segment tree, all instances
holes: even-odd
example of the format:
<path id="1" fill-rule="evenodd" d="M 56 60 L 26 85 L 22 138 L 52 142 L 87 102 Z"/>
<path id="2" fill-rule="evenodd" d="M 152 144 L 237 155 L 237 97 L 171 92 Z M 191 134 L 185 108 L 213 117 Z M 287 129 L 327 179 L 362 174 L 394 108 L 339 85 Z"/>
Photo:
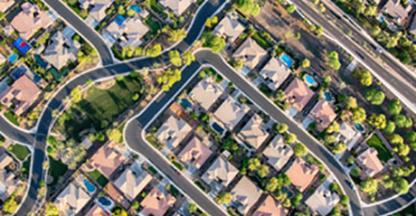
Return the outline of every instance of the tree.
<path id="1" fill-rule="evenodd" d="M 374 88 L 371 89 L 365 92 L 364 97 L 365 95 L 366 100 L 370 102 L 371 104 L 376 105 L 380 105 L 384 102 L 385 96 L 384 92 L 381 91 Z"/>
<path id="2" fill-rule="evenodd" d="M 305 58 L 305 60 L 304 58 L 301 64 L 302 68 L 307 69 L 305 68 L 309 68 L 311 63 L 310 64 L 310 60 Z"/>
<path id="3" fill-rule="evenodd" d="M 254 157 L 252 158 L 250 158 L 248 162 L 248 170 L 254 172 L 252 171 L 256 171 L 261 165 L 261 163 L 259 159 Z"/>
<path id="4" fill-rule="evenodd" d="M 187 65 L 188 66 L 197 59 L 195 57 L 191 52 L 187 51 L 185 52 L 184 52 L 182 61 L 183 59 L 183 64 Z"/>
<path id="5" fill-rule="evenodd" d="M 291 14 L 295 12 L 296 10 L 296 6 L 293 4 L 287 4 L 286 8 L 287 12 Z"/>
<path id="6" fill-rule="evenodd" d="M 336 71 L 337 71 L 341 68 L 341 64 L 339 60 L 339 55 L 336 51 L 332 51 L 327 54 L 327 63 L 330 68 Z"/>
<path id="7" fill-rule="evenodd" d="M 406 138 L 408 142 L 416 142 L 416 131 L 411 131 L 407 133 Z"/>
<path id="8" fill-rule="evenodd" d="M 238 151 L 239 147 L 238 145 L 233 139 L 229 137 L 230 138 L 225 139 L 223 145 L 223 147 L 224 149 L 229 151 L 232 152 Z"/>
<path id="9" fill-rule="evenodd" d="M 395 132 L 396 126 L 394 122 L 390 121 L 388 121 L 385 128 L 384 129 L 384 133 L 386 133 L 388 135 L 393 134 Z"/>
<path id="10" fill-rule="evenodd" d="M 393 99 L 393 100 L 389 102 L 388 107 L 387 107 L 390 114 L 392 115 L 396 115 L 400 114 L 401 110 L 402 110 L 402 106 L 400 101 L 397 99 Z"/>
<path id="11" fill-rule="evenodd" d="M 181 56 L 179 52 L 180 51 L 174 50 L 170 51 L 169 50 L 168 56 L 169 54 L 169 59 L 171 64 L 177 67 L 183 66 L 182 65 L 182 61 Z"/>
<path id="12" fill-rule="evenodd" d="M 345 101 L 345 105 L 346 109 L 350 110 L 355 109 L 359 106 L 358 105 L 356 98 L 352 96 L 348 96 L 346 100 Z"/>
<path id="13" fill-rule="evenodd" d="M 217 16 L 213 16 L 213 17 L 208 18 L 205 23 L 205 25 L 207 28 L 211 28 L 215 26 L 218 22 L 218 18 Z"/>
<path id="14" fill-rule="evenodd" d="M 157 78 L 157 82 L 162 85 L 162 90 L 164 91 L 168 91 L 177 81 L 181 80 L 181 71 L 178 69 L 169 69 L 162 74 L 162 75 Z"/>
<path id="15" fill-rule="evenodd" d="M 340 126 L 338 122 L 334 121 L 327 127 L 326 132 L 329 133 L 339 132 L 340 130 Z"/>
<path id="16" fill-rule="evenodd" d="M 390 136 L 389 139 L 390 143 L 394 145 L 396 145 L 403 144 L 404 142 L 404 140 L 402 136 L 398 134 L 394 134 Z"/>
<path id="17" fill-rule="evenodd" d="M 3 213 L 8 214 L 12 214 L 17 210 L 18 204 L 15 199 L 15 195 L 12 194 L 9 198 L 8 197 L 4 203 L 3 202 L 3 207 L 2 209 Z"/>
<path id="18" fill-rule="evenodd" d="M 275 191 L 282 186 L 279 183 L 278 179 L 275 177 L 271 177 L 273 178 L 270 178 L 267 182 L 265 187 L 266 191 L 270 192 L 274 192 Z"/>
<path id="19" fill-rule="evenodd" d="M 204 48 L 205 47 L 211 48 L 214 53 L 219 53 L 225 48 L 226 44 L 226 43 L 225 39 L 210 32 L 206 33 L 204 33 L 201 40 Z"/>
<path id="20" fill-rule="evenodd" d="M 284 136 L 286 137 L 284 138 L 286 143 L 289 144 L 294 143 L 297 139 L 297 138 L 296 134 L 292 133 L 288 133 Z"/>
<path id="21" fill-rule="evenodd" d="M 188 209 L 188 213 L 193 214 L 197 212 L 198 208 L 196 204 L 194 203 L 189 203 L 188 206 L 187 211 Z"/>
<path id="22" fill-rule="evenodd" d="M 387 121 L 385 115 L 383 114 L 377 114 L 373 113 L 368 119 L 368 123 L 372 126 L 379 129 L 383 129 L 386 128 Z"/>
<path id="23" fill-rule="evenodd" d="M 395 179 L 394 184 L 394 186 L 393 187 L 396 192 L 396 193 L 400 194 L 404 194 L 408 192 L 409 190 L 409 185 L 408 181 L 404 178 L 397 178 L 399 179 Z"/>
<path id="24" fill-rule="evenodd" d="M 298 193 L 300 192 L 296 193 L 296 194 L 292 199 L 291 201 L 292 205 L 296 208 L 299 204 L 300 206 L 301 200 L 302 202 L 303 197 L 302 193 Z"/>
<path id="25" fill-rule="evenodd" d="M 352 121 L 355 123 L 361 123 L 365 121 L 366 119 L 366 111 L 361 107 L 359 107 L 352 110 Z"/>
<path id="26" fill-rule="evenodd" d="M 147 49 L 145 51 L 146 56 L 152 57 L 156 57 L 160 55 L 162 50 L 162 48 L 161 44 L 154 44 L 154 45 Z"/>
<path id="27" fill-rule="evenodd" d="M 339 143 L 336 143 L 332 149 L 332 152 L 335 154 L 339 154 L 343 152 L 347 149 L 347 145 L 346 144 L 342 142 L 337 142 Z"/>
<path id="28" fill-rule="evenodd" d="M 127 211 L 120 207 L 115 207 L 112 211 L 112 215 L 115 216 L 128 216 L 128 215 Z"/>
<path id="29" fill-rule="evenodd" d="M 394 116 L 394 120 L 395 122 L 397 127 L 400 128 L 408 128 L 412 127 L 413 123 L 413 120 L 411 118 L 401 114 Z"/>
<path id="30" fill-rule="evenodd" d="M 263 164 L 259 166 L 257 170 L 257 175 L 262 178 L 267 177 L 270 171 L 268 166 L 264 164 Z"/>
<path id="31" fill-rule="evenodd" d="M 372 85 L 373 81 L 373 77 L 371 73 L 367 70 L 362 69 L 358 69 L 353 72 L 353 76 L 356 78 L 358 78 L 361 85 L 367 87 Z"/>
<path id="32" fill-rule="evenodd" d="M 374 179 L 367 179 L 369 180 L 362 181 L 360 187 L 361 185 L 361 190 L 366 193 L 370 195 L 374 195 L 378 190 L 378 181 Z"/>
<path id="33" fill-rule="evenodd" d="M 301 143 L 297 143 L 293 148 L 293 149 L 295 156 L 300 157 L 301 157 L 307 154 L 307 150 L 305 146 Z"/>
<path id="34" fill-rule="evenodd" d="M 283 134 L 287 132 L 288 130 L 288 125 L 284 123 L 280 123 L 276 125 L 276 130 L 279 134 Z"/>
<path id="35" fill-rule="evenodd" d="M 185 38 L 186 34 L 186 30 L 183 28 L 179 28 L 181 29 L 169 29 L 163 30 L 167 33 L 168 37 L 168 41 L 174 43 L 172 42 L 177 42 Z"/>
<path id="36" fill-rule="evenodd" d="M 74 103 L 79 103 L 83 98 L 83 94 L 81 86 L 79 86 L 75 87 L 75 88 L 71 90 L 70 95 L 71 101 Z"/>
<path id="37" fill-rule="evenodd" d="M 45 210 L 45 216 L 57 216 L 59 215 L 59 211 L 57 207 L 52 203 L 48 202 L 46 205 Z"/>
<path id="38" fill-rule="evenodd" d="M 118 129 L 114 129 L 110 130 L 107 134 L 110 141 L 117 143 L 122 143 L 123 139 L 123 136 L 120 130 Z"/>
<path id="39" fill-rule="evenodd" d="M 217 198 L 217 200 L 216 198 L 217 203 L 224 205 L 227 205 L 232 201 L 232 197 L 231 193 L 227 192 L 222 192 Z"/>
<path id="40" fill-rule="evenodd" d="M 259 4 L 258 4 L 256 0 L 237 0 L 236 2 L 236 6 L 238 10 L 242 12 L 244 15 L 249 16 L 257 16 L 260 12 L 261 9 Z"/>

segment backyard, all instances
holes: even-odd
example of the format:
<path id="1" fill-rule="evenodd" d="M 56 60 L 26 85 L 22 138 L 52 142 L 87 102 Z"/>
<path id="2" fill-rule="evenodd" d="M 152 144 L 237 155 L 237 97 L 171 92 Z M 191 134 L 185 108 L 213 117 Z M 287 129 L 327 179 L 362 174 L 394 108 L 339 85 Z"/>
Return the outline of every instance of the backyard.
<path id="1" fill-rule="evenodd" d="M 390 152 L 378 136 L 374 134 L 371 138 L 368 139 L 367 144 L 371 147 L 375 148 L 377 150 L 379 159 L 385 162 L 392 158 L 392 154 Z"/>

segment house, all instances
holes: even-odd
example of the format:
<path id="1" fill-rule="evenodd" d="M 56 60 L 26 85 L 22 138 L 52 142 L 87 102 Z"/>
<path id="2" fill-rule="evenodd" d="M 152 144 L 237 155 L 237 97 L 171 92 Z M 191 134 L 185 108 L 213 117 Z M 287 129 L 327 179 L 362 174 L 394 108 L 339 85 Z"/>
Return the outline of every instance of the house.
<path id="1" fill-rule="evenodd" d="M 263 78 L 265 81 L 267 85 L 271 90 L 276 91 L 284 81 L 288 78 L 291 73 L 291 70 L 279 60 L 273 57 L 272 57 L 262 69 L 260 72 L 260 74 Z"/>
<path id="2" fill-rule="evenodd" d="M 237 208 L 239 212 L 243 215 L 246 215 L 247 213 L 260 197 L 262 193 L 261 189 L 259 188 L 245 176 L 241 178 L 241 179 L 234 187 L 230 192 L 233 198 L 232 205 Z"/>
<path id="3" fill-rule="evenodd" d="M 249 110 L 249 108 L 247 105 L 237 102 L 236 100 L 229 96 L 220 106 L 215 112 L 214 115 L 217 119 L 223 123 L 227 129 L 232 130 L 233 130 L 235 126 L 236 126 Z"/>
<path id="4" fill-rule="evenodd" d="M 324 131 L 331 123 L 336 117 L 337 116 L 330 104 L 326 101 L 322 100 L 319 100 L 317 104 L 313 107 L 308 116 L 310 118 L 314 121 L 316 125 L 316 129 L 320 132 Z"/>
<path id="5" fill-rule="evenodd" d="M 192 0 L 160 0 L 160 2 L 163 6 L 168 8 L 177 16 L 181 16 L 189 7 L 193 2 Z"/>
<path id="6" fill-rule="evenodd" d="M 290 107 L 289 113 L 290 111 L 291 115 L 292 116 L 293 116 L 297 113 L 303 110 L 303 109 L 313 96 L 314 92 L 310 89 L 308 87 L 304 82 L 297 78 L 295 78 L 289 85 L 285 90 L 286 100 Z"/>
<path id="7" fill-rule="evenodd" d="M 102 173 L 105 177 L 110 178 L 111 174 L 122 164 L 125 159 L 125 157 L 116 151 L 114 150 L 113 146 L 118 144 L 111 142 L 109 142 L 100 148 L 90 159 L 89 164 L 96 169 Z"/>
<path id="8" fill-rule="evenodd" d="M 296 158 L 290 167 L 286 172 L 286 174 L 290 180 L 293 185 L 298 188 L 299 191 L 302 192 L 311 185 L 316 176 L 318 175 L 319 169 L 317 166 L 309 164 L 302 159 L 300 158 Z"/>
<path id="9" fill-rule="evenodd" d="M 26 40 L 30 39 L 32 35 L 42 28 L 46 29 L 48 27 L 53 23 L 52 19 L 46 12 L 41 10 L 36 4 L 32 4 L 28 2 L 24 2 L 21 6 L 22 11 L 15 16 L 11 22 L 12 27 L 19 33 L 20 37 Z"/>
<path id="10" fill-rule="evenodd" d="M 383 164 L 381 162 L 378 157 L 378 153 L 376 149 L 372 148 L 369 148 L 366 150 L 357 157 L 357 164 L 361 167 L 364 172 L 363 178 L 364 177 L 373 177 L 382 171 L 384 168 Z"/>
<path id="11" fill-rule="evenodd" d="M 77 60 L 78 56 L 77 56 L 80 45 L 76 43 L 70 38 L 66 38 L 62 32 L 57 32 L 51 39 L 51 43 L 47 46 L 43 54 L 43 57 L 46 61 L 60 71 L 64 67 L 70 62 L 74 62 Z"/>
<path id="12" fill-rule="evenodd" d="M 351 150 L 355 145 L 361 137 L 361 133 L 354 128 L 351 124 L 344 122 L 340 125 L 340 129 L 338 133 L 338 140 L 347 144 L 349 150 Z"/>
<path id="13" fill-rule="evenodd" d="M 206 77 L 197 84 L 192 90 L 189 94 L 189 97 L 194 101 L 198 103 L 203 109 L 208 110 L 224 92 L 224 89 L 219 85 L 215 82 L 214 78 L 210 77 Z"/>
<path id="14" fill-rule="evenodd" d="M 218 188 L 226 187 L 234 178 L 238 173 L 239 172 L 237 168 L 233 166 L 230 162 L 224 159 L 220 156 L 213 162 L 206 172 L 202 175 L 202 180 L 208 184 L 213 185 L 214 187 L 218 186 Z"/>
<path id="15" fill-rule="evenodd" d="M 21 183 L 20 181 L 13 172 L 10 172 L 4 169 L 1 169 L 0 172 L 0 200 L 4 202 L 8 197 L 10 197 L 17 188 L 17 186 Z"/>
<path id="16" fill-rule="evenodd" d="M 0 0 L 0 11 L 1 13 L 5 13 L 15 2 L 15 0 Z"/>
<path id="17" fill-rule="evenodd" d="M 169 149 L 171 149 L 177 147 L 182 140 L 190 133 L 192 129 L 191 127 L 187 122 L 180 118 L 178 118 L 174 116 L 170 116 L 162 125 L 156 132 L 156 136 L 158 139 L 162 144 L 166 144 Z"/>
<path id="18" fill-rule="evenodd" d="M 79 186 L 77 185 L 73 182 L 71 182 L 58 196 L 54 202 L 57 208 L 60 212 L 60 214 L 65 215 L 74 215 L 78 213 L 88 202 L 91 198 L 89 194 L 86 192 Z"/>
<path id="19" fill-rule="evenodd" d="M 26 111 L 37 99 L 41 93 L 41 90 L 37 86 L 27 75 L 23 75 L 14 82 L 11 87 L 10 87 L 0 95 L 0 101 L 5 107 L 12 108 L 17 115 L 20 115 Z"/>
<path id="20" fill-rule="evenodd" d="M 14 161 L 12 157 L 9 156 L 6 152 L 4 148 L 0 148 L 0 170 L 3 170 L 10 165 Z"/>
<path id="21" fill-rule="evenodd" d="M 195 135 L 187 144 L 179 154 L 178 159 L 189 166 L 198 169 L 203 165 L 210 156 L 212 152 L 209 147 L 205 144 L 198 138 Z"/>
<path id="22" fill-rule="evenodd" d="M 80 7 L 86 10 L 88 10 L 88 14 L 87 22 L 88 23 L 89 19 L 97 24 L 101 22 L 107 16 L 106 11 L 112 4 L 115 0 L 79 0 Z"/>
<path id="23" fill-rule="evenodd" d="M 135 199 L 140 192 L 149 184 L 152 179 L 152 176 L 138 166 L 133 166 L 133 165 L 128 168 L 124 170 L 122 174 L 114 181 L 114 185 L 131 201 Z"/>
<path id="24" fill-rule="evenodd" d="M 238 134 L 239 139 L 240 138 L 256 149 L 258 149 L 261 145 L 267 138 L 269 133 L 266 131 L 265 126 L 263 122 L 263 120 L 258 114 L 254 114 L 250 119 L 244 126 Z"/>
<path id="25" fill-rule="evenodd" d="M 292 156 L 294 153 L 292 148 L 284 142 L 284 137 L 279 135 L 273 138 L 273 139 L 263 152 L 263 153 L 268 159 L 268 163 L 271 165 L 278 171 L 282 169 Z"/>
<path id="26" fill-rule="evenodd" d="M 90 208 L 86 214 L 86 216 L 110 216 L 111 214 L 105 211 L 103 208 L 96 204 L 94 204 L 92 208 Z"/>
<path id="27" fill-rule="evenodd" d="M 410 6 L 406 8 L 402 5 L 400 0 L 387 0 L 387 1 L 384 5 L 380 10 L 381 13 L 385 15 L 389 18 L 393 20 L 397 25 L 402 26 L 404 25 L 407 20 L 409 13 L 411 9 L 411 6 Z"/>
<path id="28" fill-rule="evenodd" d="M 233 43 L 239 36 L 240 34 L 244 32 L 245 28 L 238 20 L 238 14 L 228 13 L 218 24 L 215 29 L 215 34 L 219 35 L 224 38 L 226 39 L 229 44 Z"/>
<path id="29" fill-rule="evenodd" d="M 104 37 L 112 44 L 117 42 L 123 47 L 136 47 L 141 45 L 143 36 L 149 31 L 149 27 L 142 22 L 140 17 L 132 17 L 126 18 L 121 15 L 117 15 L 116 17 L 104 31 Z"/>
<path id="30" fill-rule="evenodd" d="M 108 199 L 109 198 L 116 203 L 122 204 L 120 205 L 125 209 L 129 207 L 129 203 L 124 197 L 122 193 L 114 186 L 113 182 L 109 182 L 109 183 L 105 185 L 104 190 L 104 192 L 108 195 Z"/>
<path id="31" fill-rule="evenodd" d="M 151 191 L 145 198 L 141 203 L 142 210 L 140 211 L 140 215 L 149 216 L 162 216 L 167 212 L 169 208 L 173 206 L 176 201 L 176 199 L 166 191 L 164 190 L 162 191 L 154 187 Z"/>
<path id="32" fill-rule="evenodd" d="M 324 182 L 305 202 L 305 204 L 311 208 L 312 210 L 320 215 L 325 216 L 329 214 L 332 210 L 338 203 L 340 199 L 339 195 L 335 192 L 331 191 L 329 188 L 329 182 Z"/>
<path id="33" fill-rule="evenodd" d="M 288 210 L 282 207 L 282 205 L 278 202 L 270 195 L 269 194 L 266 198 L 255 211 L 256 212 L 253 212 L 252 216 L 284 216 L 288 215 Z"/>
<path id="34" fill-rule="evenodd" d="M 254 69 L 262 60 L 264 58 L 267 56 L 267 51 L 265 50 L 256 43 L 252 38 L 248 38 L 241 44 L 235 52 L 234 51 L 233 57 L 237 59 L 242 59 L 244 62 L 244 66 L 246 67 L 246 71 L 249 71 Z"/>

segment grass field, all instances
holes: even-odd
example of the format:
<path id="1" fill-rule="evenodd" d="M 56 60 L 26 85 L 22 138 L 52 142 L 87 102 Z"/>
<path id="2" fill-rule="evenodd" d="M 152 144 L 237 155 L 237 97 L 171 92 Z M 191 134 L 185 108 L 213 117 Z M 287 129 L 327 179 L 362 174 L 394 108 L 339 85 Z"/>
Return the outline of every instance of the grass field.
<path id="1" fill-rule="evenodd" d="M 22 145 L 16 144 L 12 144 L 8 149 L 8 151 L 15 155 L 17 159 L 18 158 L 21 161 L 25 160 L 30 153 L 29 149 Z"/>
<path id="2" fill-rule="evenodd" d="M 108 180 L 97 170 L 95 170 L 93 171 L 89 173 L 88 172 L 88 176 L 102 187 L 104 187 L 108 182 Z"/>
<path id="3" fill-rule="evenodd" d="M 374 134 L 371 138 L 368 139 L 367 144 L 371 147 L 375 148 L 377 150 L 379 159 L 386 162 L 387 161 L 392 158 L 392 154 L 390 152 L 378 136 Z"/>

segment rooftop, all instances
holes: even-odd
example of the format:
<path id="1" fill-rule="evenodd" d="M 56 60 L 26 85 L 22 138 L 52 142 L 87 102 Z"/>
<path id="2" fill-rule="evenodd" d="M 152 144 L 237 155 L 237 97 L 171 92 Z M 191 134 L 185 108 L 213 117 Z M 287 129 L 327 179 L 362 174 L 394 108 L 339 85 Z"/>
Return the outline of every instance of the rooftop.
<path id="1" fill-rule="evenodd" d="M 310 112 L 309 115 L 315 120 L 317 129 L 320 132 L 326 129 L 336 117 L 337 116 L 330 104 L 326 101 L 322 100 L 319 100 L 318 102 L 313 108 Z"/>
<path id="2" fill-rule="evenodd" d="M 235 185 L 235 186 L 231 191 L 231 193 L 233 197 L 233 203 L 235 203 L 238 205 L 238 209 L 241 214 L 246 214 L 250 209 L 256 202 L 260 197 L 262 193 L 261 189 L 259 188 L 245 176 Z"/>
<path id="3" fill-rule="evenodd" d="M 329 185 L 324 183 L 305 201 L 306 205 L 308 205 L 313 211 L 318 213 L 323 216 L 328 215 L 337 204 L 340 200 L 340 198 L 338 194 L 329 190 L 328 186 Z"/>
<path id="4" fill-rule="evenodd" d="M 267 197 L 256 210 L 253 214 L 252 216 L 285 216 L 288 214 L 288 210 L 282 207 L 282 205 L 278 202 L 270 195 L 267 196 Z"/>
<path id="5" fill-rule="evenodd" d="M 141 205 L 143 208 L 140 213 L 142 215 L 151 216 L 149 215 L 156 216 L 162 216 L 166 213 L 169 208 L 173 206 L 176 201 L 176 199 L 171 195 L 168 192 L 164 191 L 162 192 L 156 188 L 153 188 L 152 190 L 145 198 L 141 203 Z"/>
<path id="6" fill-rule="evenodd" d="M 319 171 L 319 169 L 317 166 L 306 163 L 303 159 L 299 158 L 296 158 L 289 169 L 286 171 L 286 175 L 288 176 L 291 181 L 292 184 L 298 188 L 300 192 L 303 192 L 306 188 L 310 186 L 317 175 Z"/>
<path id="7" fill-rule="evenodd" d="M 110 24 L 105 30 L 113 39 L 118 41 L 122 47 L 136 47 L 141 45 L 143 36 L 149 31 L 149 27 L 143 23 L 140 17 L 133 17 L 125 18 L 119 14 Z"/>
<path id="8" fill-rule="evenodd" d="M 268 163 L 274 167 L 277 171 L 281 170 L 284 166 L 289 160 L 294 153 L 290 145 L 284 143 L 284 138 L 281 136 L 276 136 L 265 149 L 263 153 L 268 159 Z"/>
<path id="9" fill-rule="evenodd" d="M 58 208 L 61 213 L 61 214 L 68 215 L 73 215 L 78 213 L 87 203 L 90 199 L 91 197 L 80 187 L 73 182 L 71 182 L 59 195 L 56 199 L 55 202 L 56 207 Z"/>
<path id="10" fill-rule="evenodd" d="M 234 53 L 233 56 L 234 58 L 243 59 L 244 61 L 244 65 L 250 69 L 254 69 L 257 65 L 263 58 L 267 56 L 267 51 L 265 50 L 256 43 L 252 38 L 248 38 L 242 43 Z"/>
<path id="11" fill-rule="evenodd" d="M 187 144 L 183 150 L 179 153 L 178 157 L 182 162 L 193 165 L 194 166 L 198 169 L 202 166 L 212 153 L 208 146 L 203 143 L 199 138 L 195 137 L 193 137 Z"/>
<path id="12" fill-rule="evenodd" d="M 114 181 L 114 185 L 131 201 L 135 199 L 138 194 L 149 184 L 152 179 L 152 176 L 145 171 L 143 170 L 132 169 L 131 165 L 129 168 L 125 169 L 121 175 Z"/>
<path id="13" fill-rule="evenodd" d="M 110 142 L 101 147 L 90 159 L 90 164 L 98 170 L 105 176 L 109 178 L 114 171 L 120 166 L 125 159 L 125 157 L 116 151 L 114 150 L 113 145 L 117 145 L 116 143 Z"/>
<path id="14" fill-rule="evenodd" d="M 368 177 L 372 177 L 381 172 L 384 168 L 383 164 L 381 162 L 378 157 L 378 153 L 376 149 L 372 148 L 368 148 L 367 150 L 362 153 L 358 156 L 357 161 L 360 166 Z"/>
<path id="15" fill-rule="evenodd" d="M 171 10 L 176 14 L 174 15 L 180 16 L 185 12 L 192 3 L 194 1 L 190 0 L 160 0 L 160 3 Z"/>
<path id="16" fill-rule="evenodd" d="M 292 71 L 288 68 L 281 62 L 277 59 L 273 57 L 268 62 L 262 69 L 259 74 L 267 81 L 271 81 L 268 85 L 268 87 L 272 90 L 277 90 L 282 83 L 288 78 Z"/>
<path id="17" fill-rule="evenodd" d="M 182 140 L 190 133 L 192 129 L 191 127 L 187 122 L 180 118 L 178 118 L 174 116 L 170 116 L 162 125 L 156 132 L 156 136 L 158 139 L 162 144 L 166 144 L 170 149 L 177 147 Z"/>
<path id="18" fill-rule="evenodd" d="M 77 60 L 78 56 L 77 57 L 79 45 L 74 43 L 74 41 L 70 38 L 66 38 L 62 32 L 57 32 L 51 39 L 51 43 L 48 45 L 43 54 L 43 58 L 57 69 L 60 70 L 70 62 L 73 62 Z"/>
<path id="19" fill-rule="evenodd" d="M 239 22 L 236 15 L 227 14 L 218 24 L 215 29 L 215 33 L 224 37 L 231 43 L 234 42 L 245 29 L 243 25 Z"/>
<path id="20" fill-rule="evenodd" d="M 289 104 L 299 112 L 302 111 L 302 110 L 313 96 L 314 92 L 310 89 L 308 87 L 304 82 L 297 78 L 295 78 L 285 90 L 286 98 Z"/>
<path id="21" fill-rule="evenodd" d="M 15 0 L 0 0 L 0 12 L 4 13 L 7 10 L 14 4 Z"/>
<path id="22" fill-rule="evenodd" d="M 227 186 L 234 178 L 238 173 L 239 172 L 237 168 L 235 167 L 228 161 L 219 156 L 204 174 L 202 178 L 205 182 L 209 184 L 214 181 L 216 181 L 223 185 L 223 186 Z"/>
<path id="23" fill-rule="evenodd" d="M 251 117 L 249 121 L 247 122 L 239 133 L 238 135 L 245 141 L 249 144 L 256 149 L 260 147 L 262 143 L 266 140 L 269 134 L 265 129 L 265 124 L 264 126 L 263 119 L 257 114 L 255 114 L 255 115 Z"/>
<path id="24" fill-rule="evenodd" d="M 189 95 L 192 100 L 200 104 L 200 106 L 206 110 L 208 110 L 216 101 L 222 94 L 224 90 L 221 86 L 218 85 L 212 77 L 206 77 L 197 84 L 192 90 Z"/>
<path id="25" fill-rule="evenodd" d="M 215 112 L 214 114 L 229 130 L 233 130 L 234 128 L 249 110 L 249 107 L 236 101 L 231 97 L 227 97 L 227 98 Z"/>

